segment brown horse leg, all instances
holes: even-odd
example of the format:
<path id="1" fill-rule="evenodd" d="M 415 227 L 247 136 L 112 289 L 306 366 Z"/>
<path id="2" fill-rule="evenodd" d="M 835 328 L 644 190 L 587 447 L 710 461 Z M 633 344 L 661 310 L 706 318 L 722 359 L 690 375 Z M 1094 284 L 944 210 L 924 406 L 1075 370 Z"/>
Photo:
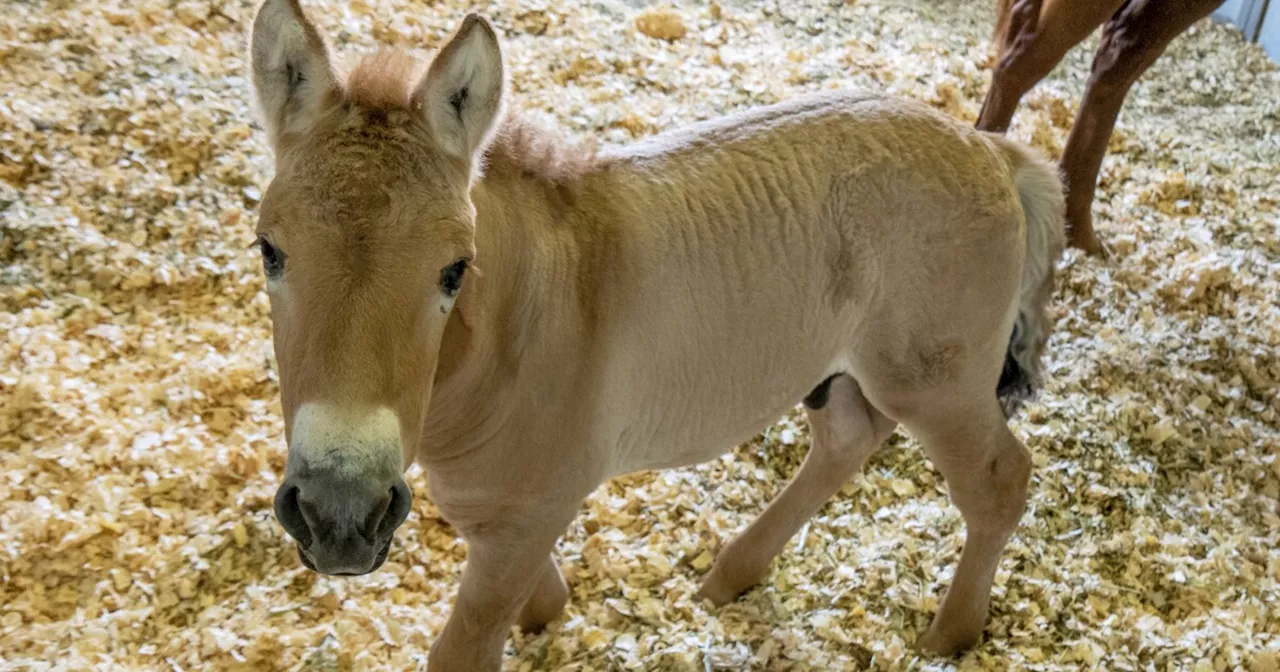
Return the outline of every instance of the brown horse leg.
<path id="1" fill-rule="evenodd" d="M 825 405 L 807 410 L 811 433 L 810 449 L 800 469 L 787 486 L 751 524 L 720 551 L 712 568 L 704 578 L 699 594 L 717 604 L 727 603 L 758 582 L 766 575 L 771 561 L 795 534 L 862 466 L 865 461 L 893 431 L 896 424 L 869 406 L 855 381 L 847 375 L 839 375 L 830 381 Z"/>
<path id="2" fill-rule="evenodd" d="M 1058 65 L 1066 52 L 1079 43 L 1116 11 L 1125 0 L 1017 0 L 1012 4 L 1004 35 L 996 37 L 1001 40 L 1000 54 L 976 127 L 981 130 L 1003 133 L 1007 131 L 1021 98 Z"/>
<path id="3" fill-rule="evenodd" d="M 1103 249 L 1092 228 L 1091 210 L 1098 175 L 1116 120 L 1131 87 L 1165 50 L 1171 41 L 1222 4 L 1223 0 L 1129 0 L 1104 26 L 1102 40 L 1093 62 L 1091 75 L 1061 160 L 1066 184 L 1068 243 L 1091 254 L 1100 253 Z"/>

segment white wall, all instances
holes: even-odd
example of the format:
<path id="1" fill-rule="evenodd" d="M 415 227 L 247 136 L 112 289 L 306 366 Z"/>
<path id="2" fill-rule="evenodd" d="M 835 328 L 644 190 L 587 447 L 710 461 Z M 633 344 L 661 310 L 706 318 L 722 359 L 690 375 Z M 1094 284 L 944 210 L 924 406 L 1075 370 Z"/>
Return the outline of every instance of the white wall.
<path id="1" fill-rule="evenodd" d="M 1237 25 L 1240 23 L 1242 10 L 1245 8 L 1244 0 L 1227 0 L 1218 9 L 1213 12 L 1212 17 L 1217 20 Z"/>
<path id="2" fill-rule="evenodd" d="M 1258 38 L 1258 42 L 1273 60 L 1280 62 L 1280 4 L 1274 3 L 1269 5 L 1261 26 Z"/>
<path id="3" fill-rule="evenodd" d="M 1212 15 L 1213 20 L 1233 25 L 1241 30 L 1247 40 L 1258 42 L 1273 60 L 1280 61 L 1280 2 L 1263 0 L 1226 0 Z M 1266 12 L 1263 16 L 1264 6 Z"/>

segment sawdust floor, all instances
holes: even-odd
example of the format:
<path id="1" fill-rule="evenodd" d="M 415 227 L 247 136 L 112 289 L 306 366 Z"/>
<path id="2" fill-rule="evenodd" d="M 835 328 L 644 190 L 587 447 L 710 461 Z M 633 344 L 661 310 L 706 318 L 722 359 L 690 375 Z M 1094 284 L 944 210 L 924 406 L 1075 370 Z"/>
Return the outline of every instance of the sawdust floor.
<path id="1" fill-rule="evenodd" d="M 799 414 L 720 460 L 696 469 L 639 474 L 602 486 L 562 542 L 559 555 L 573 592 L 568 611 L 546 634 L 511 641 L 509 670 L 815 670 L 933 668 L 1275 671 L 1280 653 L 1280 395 L 1279 73 L 1235 32 L 1206 22 L 1180 39 L 1131 94 L 1104 168 L 1096 213 L 1112 260 L 1064 259 L 1048 390 L 1014 425 L 1036 456 L 1032 503 L 1001 567 L 986 642 L 963 660 L 924 659 L 912 651 L 957 560 L 962 521 L 917 445 L 901 434 L 790 545 L 766 584 L 725 609 L 708 608 L 692 596 L 709 553 L 754 516 L 797 468 L 807 440 Z M 243 43 L 253 9 L 245 0 L 9 1 L 0 20 L 0 359 L 0 667 L 7 669 L 405 669 L 421 664 L 448 611 L 465 551 L 437 516 L 414 469 L 415 508 L 383 570 L 365 578 L 330 580 L 303 569 L 270 510 L 284 451 L 259 258 L 249 249 L 257 202 L 270 170 L 261 132 L 252 125 Z M 615 143 L 718 113 L 828 86 L 869 86 L 923 99 L 971 122 L 985 90 L 990 1 L 684 3 L 676 26 L 649 21 L 645 30 L 683 36 L 664 42 L 637 31 L 638 3 L 572 1 L 478 4 L 506 33 L 517 101 L 574 131 Z M 381 42 L 428 49 L 471 8 L 459 0 L 309 3 L 345 56 Z M 1063 144 L 1091 56 L 1082 48 L 1026 100 L 1012 133 L 1056 154 Z"/>

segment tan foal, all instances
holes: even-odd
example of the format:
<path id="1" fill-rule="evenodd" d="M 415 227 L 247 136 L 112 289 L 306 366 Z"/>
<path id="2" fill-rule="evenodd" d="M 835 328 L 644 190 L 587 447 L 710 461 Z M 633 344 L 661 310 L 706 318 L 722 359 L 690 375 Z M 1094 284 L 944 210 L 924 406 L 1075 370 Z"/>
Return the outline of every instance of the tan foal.
<path id="1" fill-rule="evenodd" d="M 807 406 L 813 439 L 803 468 L 758 520 L 721 551 L 701 591 L 717 604 L 731 600 L 764 576 L 771 559 L 900 423 L 921 440 L 965 518 L 968 537 L 952 584 L 920 646 L 941 653 L 959 652 L 981 639 L 996 564 L 1024 509 L 1031 461 L 1006 424 L 1006 413 L 1038 385 L 1055 264 L 1064 244 L 1062 183 L 1044 159 L 1012 141 L 967 127 L 925 106 L 872 93 L 821 93 L 695 125 L 599 153 L 576 149 L 502 111 L 505 73 L 498 37 L 485 19 L 470 15 L 427 66 L 392 51 L 366 58 L 348 75 L 334 68 L 328 47 L 295 0 L 267 0 L 257 14 L 252 33 L 253 79 L 277 169 L 263 199 L 258 227 L 280 370 L 288 459 L 275 510 L 307 566 L 327 574 L 362 574 L 378 569 L 411 505 L 402 470 L 415 460 L 425 468 L 433 501 L 469 546 L 454 610 L 430 654 L 429 670 L 497 672 L 510 626 L 537 628 L 558 616 L 569 594 L 551 551 L 586 496 L 611 476 L 709 461 L 761 431 L 800 401 Z"/>

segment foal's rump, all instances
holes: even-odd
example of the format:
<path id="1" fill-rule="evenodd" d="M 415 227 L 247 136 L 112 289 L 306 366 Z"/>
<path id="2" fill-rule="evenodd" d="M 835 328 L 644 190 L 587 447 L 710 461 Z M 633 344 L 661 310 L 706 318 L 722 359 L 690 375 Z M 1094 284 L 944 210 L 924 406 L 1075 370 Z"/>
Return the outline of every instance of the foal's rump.
<path id="1" fill-rule="evenodd" d="M 974 130 L 921 105 L 906 101 L 885 102 L 894 119 L 891 124 L 875 119 L 870 126 L 886 136 L 878 139 L 879 146 L 891 148 L 892 158 L 850 172 L 841 182 L 847 193 L 840 197 L 852 205 L 834 225 L 874 232 L 871 249 L 859 255 L 879 266 L 878 289 L 855 336 L 852 367 L 909 395 L 923 389 L 955 390 L 955 382 L 968 389 L 994 392 L 1009 413 L 1041 383 L 1040 356 L 1051 327 L 1045 308 L 1053 289 L 1053 267 L 1064 246 L 1063 187 L 1055 168 L 1035 150 L 1001 136 Z"/>

